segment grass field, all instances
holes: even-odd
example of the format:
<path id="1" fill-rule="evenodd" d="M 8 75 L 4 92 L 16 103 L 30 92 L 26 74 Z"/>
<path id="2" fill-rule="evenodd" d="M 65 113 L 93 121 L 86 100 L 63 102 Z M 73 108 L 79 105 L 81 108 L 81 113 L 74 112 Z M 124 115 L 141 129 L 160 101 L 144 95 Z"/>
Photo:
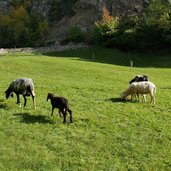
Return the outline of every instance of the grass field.
<path id="1" fill-rule="evenodd" d="M 0 170 L 23 171 L 29 170 L 42 171 L 74 170 L 89 171 L 98 170 L 124 171 L 128 170 L 133 171 L 167 171 L 171 170 L 171 56 L 157 56 L 150 54 L 129 54 L 114 50 L 99 48 L 84 49 L 62 52 L 45 54 L 23 53 L 9 54 L 0 58 L 0 164 Z M 126 89 L 130 80 L 137 74 L 144 74 L 148 75 L 150 80 L 156 84 L 157 88 L 156 101 L 156 105 L 150 105 L 148 96 L 146 104 L 134 102 L 124 102 L 119 99 L 120 93 Z M 16 97 L 6 100 L 4 94 L 11 81 L 20 77 L 30 77 L 34 80 L 37 106 L 36 110 L 33 109 L 31 97 L 28 97 L 27 108 L 18 107 L 16 103 Z M 51 109 L 50 102 L 46 102 L 47 93 L 51 91 L 60 96 L 64 96 L 68 98 L 73 114 L 74 121 L 71 125 L 67 116 L 67 124 L 62 124 L 63 118 L 59 118 L 58 111 L 54 110 L 54 116 L 50 117 Z M 129 64 L 130 59 L 134 61 L 134 66 L 130 71 Z M 21 96 L 22 106 L 24 100 Z"/>

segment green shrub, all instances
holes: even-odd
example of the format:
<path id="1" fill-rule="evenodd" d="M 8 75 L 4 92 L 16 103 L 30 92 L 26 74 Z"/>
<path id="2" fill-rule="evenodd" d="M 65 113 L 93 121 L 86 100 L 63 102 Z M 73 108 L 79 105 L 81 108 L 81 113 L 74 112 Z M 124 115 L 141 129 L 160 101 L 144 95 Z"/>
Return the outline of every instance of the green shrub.
<path id="1" fill-rule="evenodd" d="M 129 30 L 125 30 L 121 37 L 120 43 L 122 43 L 120 44 L 126 48 L 136 48 L 138 44 L 138 40 L 136 39 L 138 39 L 136 31 L 133 29 L 127 29 Z"/>
<path id="2" fill-rule="evenodd" d="M 129 15 L 120 20 L 116 17 L 112 17 L 107 9 L 104 9 L 102 15 L 102 19 L 95 23 L 94 37 L 95 43 L 104 45 L 108 47 L 118 47 L 124 49 L 151 49 L 162 48 L 171 45 L 171 20 L 170 9 L 171 5 L 166 1 L 157 0 L 155 1 L 150 1 L 150 5 L 146 9 L 144 14 L 140 16 L 136 15 Z"/>
<path id="3" fill-rule="evenodd" d="M 109 12 L 105 7 L 103 10 L 102 18 L 101 20 L 96 22 L 95 25 L 94 34 L 95 42 L 109 46 L 110 46 L 109 40 L 113 39 L 113 37 L 117 35 L 118 29 L 119 21 L 118 17 L 114 17 L 110 16 Z"/>
<path id="4" fill-rule="evenodd" d="M 70 28 L 69 31 L 68 36 L 68 40 L 73 42 L 78 43 L 82 41 L 83 41 L 84 37 L 83 38 L 83 34 L 80 27 L 76 26 L 74 26 Z"/>

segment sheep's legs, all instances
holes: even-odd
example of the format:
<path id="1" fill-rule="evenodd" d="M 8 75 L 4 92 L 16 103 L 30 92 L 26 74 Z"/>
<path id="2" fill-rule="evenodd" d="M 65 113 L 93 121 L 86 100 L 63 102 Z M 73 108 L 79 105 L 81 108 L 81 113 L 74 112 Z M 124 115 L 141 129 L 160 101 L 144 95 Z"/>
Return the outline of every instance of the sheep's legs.
<path id="1" fill-rule="evenodd" d="M 61 118 L 62 117 L 61 112 L 60 108 L 58 112 L 59 112 L 59 117 Z"/>
<path id="2" fill-rule="evenodd" d="M 26 107 L 26 104 L 27 100 L 25 96 L 23 96 L 24 100 L 24 107 Z"/>
<path id="3" fill-rule="evenodd" d="M 69 108 L 68 111 L 70 114 L 70 122 L 72 122 L 72 112 Z"/>
<path id="4" fill-rule="evenodd" d="M 53 114 L 54 108 L 52 108 L 51 116 L 53 116 Z"/>
<path id="5" fill-rule="evenodd" d="M 137 94 L 139 93 L 135 94 L 136 99 L 139 103 L 139 94 Z"/>
<path id="6" fill-rule="evenodd" d="M 66 123 L 66 113 L 63 114 L 64 118 L 63 123 Z"/>
<path id="7" fill-rule="evenodd" d="M 131 97 L 131 101 L 136 100 L 137 100 L 138 97 L 139 99 L 138 94 L 132 94 Z"/>
<path id="8" fill-rule="evenodd" d="M 59 110 L 63 115 L 64 118 L 63 123 L 67 123 L 66 122 L 67 110 L 69 112 L 70 116 L 70 122 L 72 122 L 72 111 L 69 109 L 66 108 L 62 110 Z"/>
<path id="9" fill-rule="evenodd" d="M 62 112 L 64 118 L 63 123 L 66 123 L 66 119 L 67 111 L 63 109 L 61 112 Z"/>
<path id="10" fill-rule="evenodd" d="M 143 102 L 146 102 L 146 96 L 147 95 L 143 94 Z"/>
<path id="11" fill-rule="evenodd" d="M 34 109 L 36 109 L 36 104 L 35 99 L 33 94 L 32 97 L 32 98 Z"/>
<path id="12" fill-rule="evenodd" d="M 155 99 L 154 95 L 151 95 L 151 102 L 149 103 L 154 104 L 155 104 Z"/>
<path id="13" fill-rule="evenodd" d="M 17 95 L 17 103 L 21 108 L 20 97 L 19 99 L 19 94 L 15 94 Z"/>

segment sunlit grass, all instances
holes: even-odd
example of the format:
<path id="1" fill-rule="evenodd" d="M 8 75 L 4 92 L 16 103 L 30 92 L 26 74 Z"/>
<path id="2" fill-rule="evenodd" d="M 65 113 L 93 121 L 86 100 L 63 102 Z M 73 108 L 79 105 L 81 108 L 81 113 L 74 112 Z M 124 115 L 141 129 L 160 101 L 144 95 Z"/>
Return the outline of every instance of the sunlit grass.
<path id="1" fill-rule="evenodd" d="M 169 75 L 171 75 L 171 58 L 165 57 L 159 61 L 162 57 L 157 57 L 152 63 L 148 63 L 156 56 L 141 54 L 127 54 L 114 50 L 108 50 L 97 48 L 91 49 L 81 49 L 81 50 L 47 54 L 23 54 L 25 53 L 11 54 L 0 58 L 0 67 L 1 71 L 0 78 L 1 82 L 0 87 L 0 170 L 45 170 L 43 171 L 52 170 L 170 170 L 171 166 L 171 105 L 170 95 L 171 89 L 171 84 Z M 150 80 L 157 85 L 156 105 L 149 105 L 149 97 L 146 104 L 134 102 L 123 102 L 119 100 L 120 93 L 127 88 L 129 81 L 137 74 L 147 74 Z M 6 100 L 4 94 L 4 92 L 12 80 L 20 77 L 30 77 L 33 79 L 35 86 L 37 109 L 33 110 L 32 100 L 28 97 L 27 108 L 19 108 L 16 103 L 16 97 Z M 54 116 L 50 117 L 51 109 L 50 102 L 46 102 L 47 93 L 51 91 L 59 96 L 63 96 L 68 98 L 73 114 L 74 123 L 70 124 L 68 116 L 66 125 L 62 123 L 63 119 L 59 117 L 57 109 L 54 112 Z M 129 59 L 133 59 L 135 67 L 130 70 L 129 63 Z M 95 55 L 95 59 L 92 61 L 92 51 Z M 21 96 L 22 104 L 23 100 Z"/>

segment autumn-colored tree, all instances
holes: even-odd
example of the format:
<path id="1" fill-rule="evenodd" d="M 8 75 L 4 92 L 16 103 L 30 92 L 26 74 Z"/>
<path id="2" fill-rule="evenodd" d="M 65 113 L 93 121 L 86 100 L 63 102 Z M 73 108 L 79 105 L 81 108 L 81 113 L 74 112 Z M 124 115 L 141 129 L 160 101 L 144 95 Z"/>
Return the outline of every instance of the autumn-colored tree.
<path id="1" fill-rule="evenodd" d="M 111 34 L 116 31 L 117 31 L 117 27 L 119 23 L 119 21 L 118 17 L 115 17 L 111 16 L 109 11 L 104 7 L 102 12 L 102 16 L 101 20 L 100 20 L 96 22 L 95 23 L 96 27 L 99 28 L 100 33 L 103 34 Z"/>
<path id="2" fill-rule="evenodd" d="M 102 16 L 102 18 L 101 22 L 109 22 L 113 20 L 113 16 L 111 16 L 109 10 L 105 7 L 103 7 Z"/>
<path id="3" fill-rule="evenodd" d="M 95 30 L 94 32 L 95 38 L 99 43 L 102 42 L 104 43 L 109 40 L 116 34 L 117 34 L 119 22 L 119 18 L 117 17 L 115 17 L 111 16 L 109 10 L 104 7 L 102 12 L 102 16 L 100 21 L 95 22 Z"/>

